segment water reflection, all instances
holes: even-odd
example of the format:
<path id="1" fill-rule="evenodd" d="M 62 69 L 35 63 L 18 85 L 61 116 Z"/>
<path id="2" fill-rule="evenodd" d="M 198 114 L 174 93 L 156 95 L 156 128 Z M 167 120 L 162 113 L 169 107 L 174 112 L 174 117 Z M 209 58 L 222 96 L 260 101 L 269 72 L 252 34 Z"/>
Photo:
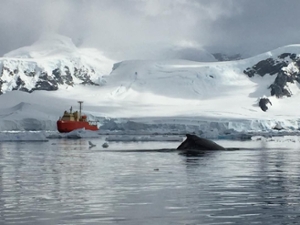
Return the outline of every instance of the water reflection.
<path id="1" fill-rule="evenodd" d="M 204 163 L 193 157 L 191 161 L 187 160 L 187 164 L 191 163 L 191 167 L 187 165 L 187 172 L 188 182 L 187 186 L 191 187 L 192 193 L 187 197 L 189 200 L 188 205 L 195 206 L 192 211 L 199 216 L 194 219 L 205 223 L 216 223 L 214 222 L 227 223 L 242 224 L 246 221 L 259 221 L 265 224 L 271 224 L 275 221 L 279 224 L 286 224 L 286 221 L 296 222 L 299 216 L 299 196 L 298 189 L 300 184 L 299 177 L 297 173 L 299 165 L 293 156 L 298 152 L 291 150 L 287 151 L 268 149 L 262 149 L 260 150 L 235 153 L 234 161 L 231 157 L 228 152 L 219 152 L 214 154 L 214 156 Z M 199 161 L 195 169 L 195 161 Z M 278 223 L 278 218 L 283 221 Z"/>
<path id="2" fill-rule="evenodd" d="M 5 220 L 15 220 L 18 222 L 34 217 L 38 217 L 40 212 L 50 218 L 57 213 L 61 212 L 60 208 L 63 207 L 63 202 L 67 199 L 72 199 L 72 202 L 76 202 L 76 190 L 72 191 L 74 188 L 74 179 L 80 181 L 85 175 L 86 165 L 88 165 L 85 153 L 79 151 L 75 152 L 58 144 L 54 149 L 47 143 L 2 143 L 1 150 L 3 156 L 1 160 L 2 169 L 1 174 L 2 179 L 1 192 L 2 211 L 5 215 Z M 76 205 L 72 205 L 73 210 L 76 209 Z M 31 212 L 35 212 L 33 216 Z"/>
<path id="3" fill-rule="evenodd" d="M 293 220 L 296 222 L 298 217 L 299 211 L 299 194 L 297 191 L 300 185 L 298 171 L 300 171 L 293 167 L 299 163 L 296 164 L 295 158 L 289 156 L 298 156 L 293 152 L 289 150 L 287 151 L 273 151 L 271 155 L 269 151 L 260 151 L 259 169 L 257 172 L 257 176 L 260 178 L 256 185 L 259 192 L 259 196 L 262 201 L 261 204 L 261 208 L 265 211 L 269 211 L 269 214 L 276 218 L 281 217 L 289 220 Z"/>
<path id="4" fill-rule="evenodd" d="M 248 224 L 252 223 L 271 224 L 290 224 L 298 222 L 300 213 L 299 200 L 299 155 L 297 149 L 258 149 L 235 151 L 202 152 L 196 155 L 168 151 L 121 151 L 89 149 L 87 140 L 61 140 L 51 140 L 47 143 L 0 143 L 0 224 L 131 224 Z"/>

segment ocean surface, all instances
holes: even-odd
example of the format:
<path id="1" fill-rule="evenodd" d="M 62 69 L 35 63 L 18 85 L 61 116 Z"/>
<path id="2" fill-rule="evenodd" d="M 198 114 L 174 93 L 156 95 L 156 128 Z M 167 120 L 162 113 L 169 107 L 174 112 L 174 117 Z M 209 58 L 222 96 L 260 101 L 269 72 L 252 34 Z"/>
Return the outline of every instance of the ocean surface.
<path id="1" fill-rule="evenodd" d="M 298 141 L 286 139 L 280 140 L 238 142 L 240 141 L 216 141 L 226 147 L 241 147 L 242 150 L 209 152 L 197 155 L 188 155 L 159 149 L 176 148 L 180 142 L 119 142 L 109 143 L 109 148 L 102 148 L 103 139 L 53 139 L 46 142 L 0 142 L 0 224 L 41 224 L 45 225 L 62 224 L 125 224 L 131 225 L 152 224 L 167 225 L 176 224 L 189 225 L 202 224 L 300 224 L 300 152 Z M 87 141 L 92 141 L 96 146 L 90 149 Z"/>

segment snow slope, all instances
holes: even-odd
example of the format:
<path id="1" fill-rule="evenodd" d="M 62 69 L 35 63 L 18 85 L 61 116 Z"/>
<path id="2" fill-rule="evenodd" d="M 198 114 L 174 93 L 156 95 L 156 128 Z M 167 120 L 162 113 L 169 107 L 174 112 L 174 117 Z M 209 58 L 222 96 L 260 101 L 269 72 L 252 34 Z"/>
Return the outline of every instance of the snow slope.
<path id="1" fill-rule="evenodd" d="M 21 90 L 30 92 L 34 90 L 56 90 L 62 86 L 77 84 L 84 82 L 92 82 L 96 84 L 102 84 L 103 81 L 102 76 L 109 74 L 113 65 L 114 61 L 105 57 L 101 52 L 95 49 L 79 48 L 75 46 L 70 38 L 59 35 L 48 34 L 43 36 L 36 42 L 30 46 L 23 47 L 6 54 L 0 60 L 1 81 L 2 83 L 0 92 L 3 93 L 13 90 Z"/>
<path id="2" fill-rule="evenodd" d="M 58 117 L 72 105 L 74 110 L 77 106 L 77 100 L 84 100 L 83 110 L 90 118 L 99 120 L 100 133 L 121 133 L 131 134 L 172 133 L 181 134 L 192 132 L 208 137 L 220 137 L 237 133 L 254 132 L 271 132 L 274 127 L 279 125 L 287 131 L 296 132 L 299 127 L 298 114 L 300 107 L 298 103 L 300 99 L 298 83 L 289 83 L 289 88 L 294 93 L 290 98 L 284 97 L 280 99 L 271 96 L 268 88 L 276 77 L 270 75 L 249 77 L 242 72 L 262 60 L 271 57 L 276 57 L 285 52 L 300 54 L 300 45 L 287 46 L 244 60 L 225 62 L 196 62 L 184 60 L 136 60 L 119 62 L 115 64 L 110 74 L 102 77 L 104 85 L 100 86 L 81 85 L 65 88 L 61 88 L 54 92 L 38 91 L 29 94 L 21 91 L 12 91 L 0 96 L 0 130 L 55 130 L 55 123 Z M 47 58 L 66 56 L 73 53 L 65 49 L 63 43 L 61 48 L 56 48 L 49 51 L 49 47 L 43 48 L 49 44 L 42 42 L 34 48 L 34 53 L 25 48 L 5 55 L 9 57 L 41 61 Z M 269 97 L 273 105 L 264 113 L 258 106 L 258 99 L 263 96 Z M 97 75 L 97 68 L 102 66 L 97 64 L 98 57 L 86 63 L 94 64 Z M 67 49 L 73 49 L 72 45 Z M 82 52 L 78 55 L 84 56 Z"/>

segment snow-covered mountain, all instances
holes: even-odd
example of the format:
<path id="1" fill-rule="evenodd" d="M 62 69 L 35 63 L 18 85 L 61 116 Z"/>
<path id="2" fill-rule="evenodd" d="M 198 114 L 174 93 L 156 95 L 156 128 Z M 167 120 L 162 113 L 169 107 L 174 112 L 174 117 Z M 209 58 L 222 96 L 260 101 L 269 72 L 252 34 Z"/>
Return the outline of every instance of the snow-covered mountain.
<path id="1" fill-rule="evenodd" d="M 1 71 L 0 78 L 0 94 L 7 92 L 7 91 L 18 90 L 29 92 L 37 90 L 56 90 L 60 87 L 72 86 L 75 84 L 84 84 L 99 85 L 103 83 L 102 76 L 109 74 L 113 64 L 113 61 L 103 56 L 102 53 L 94 49 L 79 49 L 75 46 L 70 38 L 58 35 L 44 35 L 37 42 L 32 45 L 15 50 L 4 55 L 4 57 L 0 58 L 0 67 Z"/>
<path id="2" fill-rule="evenodd" d="M 126 61 L 115 64 L 112 72 L 108 80 L 108 86 L 120 82 L 129 83 L 131 88 L 135 89 L 139 92 L 149 91 L 162 96 L 190 99 L 201 99 L 206 100 L 216 96 L 221 97 L 224 90 L 227 96 L 229 92 L 235 93 L 247 83 L 257 83 L 257 89 L 255 96 L 257 98 L 268 96 L 275 96 L 280 99 L 285 96 L 290 97 L 298 92 L 298 88 L 300 80 L 299 65 L 300 67 L 300 45 L 287 46 L 250 58 L 242 60 L 226 62 L 204 63 L 197 63 L 190 61 L 177 60 L 167 61 Z M 162 89 L 160 85 L 161 82 L 177 88 Z M 120 71 L 126 71 L 127 76 L 123 76 Z"/>
<path id="3" fill-rule="evenodd" d="M 2 59 L 9 71 L 19 68 L 16 72 L 10 75 L 2 69 L 2 89 L 5 94 L 0 95 L 0 130 L 55 130 L 55 123 L 58 117 L 72 105 L 75 109 L 79 99 L 84 101 L 84 111 L 92 119 L 98 119 L 101 127 L 101 132 L 124 132 L 181 133 L 190 132 L 221 135 L 234 132 L 255 131 L 270 131 L 274 128 L 280 127 L 294 131 L 299 129 L 299 70 L 300 45 L 290 45 L 253 57 L 236 61 L 216 62 L 198 62 L 178 59 L 168 60 L 132 60 L 119 62 L 114 64 L 96 51 L 77 49 L 74 45 L 70 46 L 70 39 L 58 39 L 55 45 L 46 41 L 41 41 L 30 47 L 22 48 L 8 54 Z M 15 77 L 19 77 L 25 83 L 24 87 L 29 90 L 33 81 L 40 79 L 42 75 L 41 71 L 48 71 L 45 81 L 54 79 L 55 75 L 52 70 L 59 68 L 61 73 L 61 77 L 65 76 L 64 69 L 66 64 L 70 70 L 74 85 L 68 85 L 66 79 L 62 84 L 58 83 L 58 90 L 51 92 L 38 90 L 31 93 L 24 93 L 21 88 L 13 92 Z M 102 86 L 88 85 L 78 85 L 83 81 L 75 72 L 74 63 L 90 69 L 88 75 L 90 80 Z M 30 79 L 23 71 L 31 67 L 35 74 Z M 269 108 L 263 112 L 260 100 L 263 98 L 268 100 L 263 103 Z"/>
<path id="4" fill-rule="evenodd" d="M 300 46 L 289 46 L 285 48 L 279 49 L 276 51 L 280 54 L 273 54 L 267 58 L 260 61 L 251 67 L 246 68 L 244 71 L 250 78 L 254 76 L 260 76 L 264 77 L 266 75 L 272 75 L 276 77 L 270 86 L 269 85 L 270 92 L 272 96 L 281 97 L 286 96 L 290 97 L 295 90 L 292 90 L 291 87 L 294 84 L 298 85 L 300 81 L 300 72 L 299 68 L 300 64 L 300 57 L 297 52 L 299 51 Z M 278 52 L 283 49 L 285 51 Z M 297 85 L 296 91 L 298 91 L 298 87 Z"/>

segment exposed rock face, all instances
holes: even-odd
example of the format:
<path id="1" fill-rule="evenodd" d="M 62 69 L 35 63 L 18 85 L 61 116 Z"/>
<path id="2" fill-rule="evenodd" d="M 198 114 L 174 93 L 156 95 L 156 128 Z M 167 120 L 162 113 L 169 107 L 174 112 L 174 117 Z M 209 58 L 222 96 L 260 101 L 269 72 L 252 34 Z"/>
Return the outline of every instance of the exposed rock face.
<path id="1" fill-rule="evenodd" d="M 177 149 L 180 150 L 225 150 L 225 148 L 221 146 L 210 140 L 198 137 L 199 136 L 188 134 L 186 134 L 187 137 L 185 141 L 180 144 Z"/>
<path id="2" fill-rule="evenodd" d="M 285 96 L 290 97 L 292 94 L 287 87 L 287 83 L 292 83 L 300 81 L 300 72 L 299 74 L 300 58 L 296 54 L 292 53 L 284 53 L 275 58 L 269 58 L 261 61 L 256 64 L 250 68 L 244 69 L 244 73 L 250 77 L 257 75 L 264 77 L 267 73 L 268 74 L 276 76 L 275 80 L 269 87 L 271 96 L 275 96 L 279 98 Z"/>
<path id="3" fill-rule="evenodd" d="M 261 98 L 259 102 L 259 104 L 260 108 L 264 111 L 267 111 L 268 107 L 267 105 L 270 104 L 272 105 L 271 101 L 267 98 Z"/>
<path id="4" fill-rule="evenodd" d="M 40 36 L 38 40 L 31 45 L 22 47 L 7 53 L 0 59 L 0 94 L 14 90 L 18 90 L 28 92 L 32 92 L 38 90 L 44 90 L 51 91 L 56 90 L 62 87 L 66 87 L 79 84 L 88 85 L 99 85 L 105 82 L 103 77 L 111 72 L 111 67 L 114 61 L 104 56 L 102 52 L 92 48 L 77 48 L 72 39 L 61 35 L 48 33 Z"/>
<path id="5" fill-rule="evenodd" d="M 39 66 L 37 62 L 32 61 L 18 60 L 13 60 L 4 59 L 2 62 L 2 69 L 0 75 L 0 94 L 13 90 L 18 90 L 30 93 L 37 90 L 42 90 L 51 91 L 58 90 L 59 85 L 64 85 L 73 86 L 75 78 L 78 84 L 99 85 L 95 83 L 91 80 L 91 75 L 95 75 L 95 71 L 91 68 L 86 68 L 85 66 L 77 67 L 75 66 L 70 69 L 67 65 L 58 65 L 54 70 L 45 69 L 43 66 Z"/>
<path id="6" fill-rule="evenodd" d="M 286 88 L 286 84 L 289 79 L 292 84 L 294 82 L 291 78 L 290 80 L 289 78 L 283 71 L 279 71 L 281 72 L 278 72 L 277 76 L 273 84 L 271 84 L 269 88 L 271 89 L 271 95 L 274 96 L 274 95 L 279 98 L 280 97 L 286 96 L 290 97 L 291 96 L 291 92 L 287 89 Z"/>

